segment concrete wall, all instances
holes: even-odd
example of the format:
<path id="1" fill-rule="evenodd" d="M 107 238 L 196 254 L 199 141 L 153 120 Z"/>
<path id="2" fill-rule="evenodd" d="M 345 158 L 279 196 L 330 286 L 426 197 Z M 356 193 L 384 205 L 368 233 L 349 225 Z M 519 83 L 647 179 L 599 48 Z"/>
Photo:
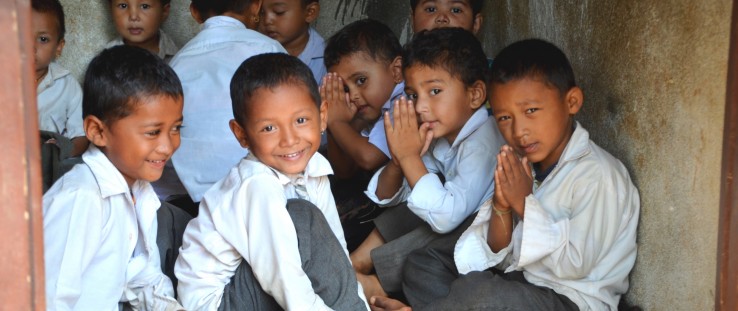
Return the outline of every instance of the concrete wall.
<path id="1" fill-rule="evenodd" d="M 569 55 L 586 96 L 585 106 L 578 118 L 590 131 L 595 141 L 624 162 L 641 192 L 642 208 L 639 236 L 639 254 L 627 300 L 649 310 L 709 310 L 713 308 L 716 264 L 717 223 L 719 208 L 720 155 L 723 123 L 731 0 L 674 0 L 668 1 L 610 0 L 545 1 L 529 0 L 488 0 L 485 9 L 485 23 L 480 37 L 490 57 L 505 45 L 524 38 L 541 37 L 556 43 Z M 68 15 L 67 47 L 60 62 L 80 77 L 88 61 L 115 34 L 102 1 L 62 0 Z M 323 0 L 317 28 L 326 37 L 347 23 L 368 16 L 384 21 L 394 29 L 403 42 L 410 36 L 407 0 Z M 171 17 L 163 27 L 181 45 L 199 29 L 187 12 L 188 0 L 173 0 Z"/>

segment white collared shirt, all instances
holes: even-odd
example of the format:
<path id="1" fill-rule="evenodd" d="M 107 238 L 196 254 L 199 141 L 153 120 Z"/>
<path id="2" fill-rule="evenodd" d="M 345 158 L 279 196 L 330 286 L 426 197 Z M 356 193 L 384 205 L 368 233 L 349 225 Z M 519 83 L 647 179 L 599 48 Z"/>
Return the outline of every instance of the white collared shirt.
<path id="1" fill-rule="evenodd" d="M 178 286 L 179 300 L 189 310 L 216 310 L 221 302 L 224 289 L 243 259 L 249 264 L 263 289 L 276 300 L 279 305 L 288 310 L 329 310 L 324 301 L 314 291 L 310 281 L 302 268 L 295 228 L 286 209 L 287 199 L 298 197 L 289 178 L 250 156 L 244 159 L 206 193 L 201 203 L 198 216 L 189 223 L 185 231 L 181 250 L 175 266 L 175 272 L 179 282 Z M 346 253 L 346 244 L 328 178 L 332 171 L 329 161 L 316 152 L 307 165 L 304 175 L 309 200 L 322 211 L 330 227 Z M 359 286 L 360 297 L 365 301 L 363 292 Z"/>
<path id="2" fill-rule="evenodd" d="M 247 29 L 242 22 L 228 16 L 216 16 L 208 19 L 200 32 L 183 47 L 170 63 L 182 83 L 184 94 L 184 106 L 183 110 L 184 126 L 181 131 L 181 146 L 172 158 L 176 172 L 194 202 L 199 202 L 206 191 L 219 180 L 246 155 L 247 151 L 240 146 L 230 129 L 229 122 L 233 117 L 230 93 L 230 82 L 236 70 L 244 60 L 255 55 L 273 52 L 286 52 L 278 42 L 255 31 Z"/>
<path id="3" fill-rule="evenodd" d="M 160 203 L 148 182 L 137 181 L 129 188 L 123 176 L 99 149 L 92 145 L 82 156 L 84 163 L 77 165 L 54 184 L 43 198 L 44 247 L 47 309 L 52 310 L 118 310 L 119 302 L 128 302 L 146 310 L 163 310 L 168 305 L 177 303 L 172 297 L 174 293 L 170 280 L 161 272 L 160 257 L 156 242 L 157 222 L 156 214 Z"/>
<path id="4" fill-rule="evenodd" d="M 71 76 L 70 72 L 54 62 L 49 63 L 48 72 L 37 87 L 37 101 L 39 124 L 40 130 L 46 131 L 55 132 L 70 139 L 86 135 L 83 128 L 82 111 L 82 90 L 78 82 Z"/>
<path id="5" fill-rule="evenodd" d="M 383 116 L 385 111 L 389 111 L 391 120 L 393 117 L 393 108 L 394 102 L 401 96 L 405 95 L 404 91 L 405 85 L 403 81 L 395 86 L 389 99 L 382 107 L 380 117 L 371 128 L 364 130 L 360 133 L 363 137 L 368 137 L 368 141 L 375 146 L 389 158 L 391 158 L 391 156 L 387 142 Z"/>
<path id="6" fill-rule="evenodd" d="M 514 228 L 511 244 L 497 253 L 493 253 L 487 243 L 491 205 L 488 201 L 480 210 L 472 225 L 463 233 L 456 245 L 454 255 L 459 273 L 464 274 L 496 266 L 508 272 L 517 270 L 524 271 L 525 279 L 538 286 L 550 288 L 572 300 L 582 310 L 616 310 L 620 296 L 628 290 L 628 277 L 636 258 L 636 232 L 640 207 L 639 194 L 622 163 L 590 140 L 588 132 L 578 124 L 556 167 L 534 192 L 526 198 L 524 221 L 520 221 Z"/>
<path id="7" fill-rule="evenodd" d="M 323 38 L 313 27 L 309 27 L 308 31 L 309 39 L 304 49 L 297 57 L 310 68 L 318 85 L 321 85 L 321 79 L 326 75 L 327 71 L 324 62 L 324 57 L 325 43 Z"/>
<path id="8" fill-rule="evenodd" d="M 162 30 L 160 28 L 159 33 L 159 51 L 157 56 L 166 62 L 169 63 L 175 54 L 177 53 L 179 49 L 172 39 Z M 122 37 L 119 36 L 114 39 L 110 41 L 106 44 L 105 48 L 110 48 L 116 46 L 125 44 Z"/>
<path id="9" fill-rule="evenodd" d="M 433 230 L 440 233 L 447 233 L 454 229 L 479 208 L 483 202 L 491 197 L 494 187 L 493 173 L 497 162 L 496 157 L 505 140 L 500 133 L 494 118 L 489 118 L 486 109 L 477 110 L 465 124 L 451 146 L 445 138 L 435 139 L 422 159 L 429 173 L 420 178 L 414 188 L 410 188 L 406 180 L 398 191 L 392 198 L 381 200 L 375 195 L 379 176 L 384 167 L 375 173 L 369 183 L 366 195 L 373 201 L 382 206 L 391 206 L 406 201 L 410 210 L 430 225 Z M 435 173 L 441 173 L 445 178 L 444 184 Z"/>

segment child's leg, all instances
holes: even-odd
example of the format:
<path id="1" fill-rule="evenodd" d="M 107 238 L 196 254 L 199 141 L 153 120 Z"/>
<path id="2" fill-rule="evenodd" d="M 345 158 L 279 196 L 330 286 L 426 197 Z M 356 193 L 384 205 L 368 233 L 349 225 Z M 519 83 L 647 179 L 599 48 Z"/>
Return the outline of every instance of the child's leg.
<path id="1" fill-rule="evenodd" d="M 182 244 L 183 233 L 188 223 L 192 218 L 189 214 L 177 207 L 163 201 L 160 207 L 157 211 L 157 244 L 159 251 L 161 268 L 163 273 L 170 279 L 175 290 L 175 298 L 177 293 L 176 288 L 177 284 L 177 280 L 174 273 L 174 268 L 175 262 L 179 254 L 179 249 Z"/>
<path id="2" fill-rule="evenodd" d="M 490 271 L 479 271 L 464 275 L 452 283 L 448 296 L 429 304 L 424 308 L 415 308 L 419 310 L 573 310 L 580 310 L 570 299 L 565 296 L 558 294 L 550 288 L 536 286 L 526 281 L 522 272 L 518 271 L 507 273 L 502 273 Z"/>
<path id="3" fill-rule="evenodd" d="M 330 228 L 321 211 L 310 202 L 303 200 L 288 200 L 287 209 L 295 226 L 302 263 L 302 268 L 310 279 L 316 294 L 330 307 L 335 310 L 366 310 L 365 302 L 360 299 L 357 280 L 351 265 L 341 245 Z"/>
<path id="4" fill-rule="evenodd" d="M 262 288 L 255 276 L 249 264 L 244 259 L 235 272 L 229 283 L 225 286 L 220 306 L 218 308 L 219 311 L 254 310 L 279 311 L 283 310 L 272 296 L 268 295 Z"/>
<path id="5" fill-rule="evenodd" d="M 375 228 L 359 246 L 355 251 L 350 254 L 351 262 L 354 269 L 357 273 L 366 274 L 370 274 L 373 267 L 373 263 L 371 259 L 370 252 L 374 249 L 385 244 L 385 241 L 377 229 Z"/>

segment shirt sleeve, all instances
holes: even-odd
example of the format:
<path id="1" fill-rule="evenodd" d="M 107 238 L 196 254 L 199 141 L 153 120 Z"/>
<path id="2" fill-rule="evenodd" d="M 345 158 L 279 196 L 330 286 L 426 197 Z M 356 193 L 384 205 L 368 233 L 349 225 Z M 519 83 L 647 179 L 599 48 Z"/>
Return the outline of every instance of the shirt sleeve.
<path id="1" fill-rule="evenodd" d="M 584 179 L 573 186 L 572 196 L 576 198 L 571 207 L 559 206 L 554 208 L 568 210 L 568 217 L 553 217 L 532 194 L 525 198 L 525 218 L 519 225 L 514 236 L 516 246 L 519 250 L 518 258 L 508 270 L 520 270 L 532 264 L 542 264 L 560 279 L 577 279 L 587 276 L 596 265 L 601 254 L 609 249 L 617 240 L 624 212 L 619 207 L 617 191 L 605 181 L 595 181 Z"/>
<path id="2" fill-rule="evenodd" d="M 439 233 L 448 233 L 454 229 L 470 215 L 480 207 L 493 186 L 493 174 L 497 159 L 484 148 L 460 148 L 458 151 L 456 173 L 452 178 L 446 175 L 447 181 L 443 184 L 438 176 L 432 173 L 424 175 L 416 184 L 408 198 L 408 207 L 419 217 L 429 224 L 433 230 Z"/>
<path id="3" fill-rule="evenodd" d="M 299 252 L 296 231 L 286 208 L 286 200 L 283 187 L 273 176 L 264 175 L 251 178 L 242 185 L 233 201 L 233 206 L 243 210 L 242 217 L 238 217 L 241 224 L 234 224 L 235 230 L 243 230 L 242 235 L 236 235 L 239 239 L 231 239 L 232 244 L 242 240 L 246 237 L 251 240 L 248 246 L 235 246 L 244 257 L 250 265 L 256 278 L 264 290 L 275 299 L 280 306 L 287 310 L 330 310 L 323 301 L 314 291 L 310 280 L 303 270 Z"/>
<path id="4" fill-rule="evenodd" d="M 393 206 L 403 202 L 407 200 L 407 198 L 410 194 L 410 189 L 407 181 L 403 179 L 403 183 L 393 197 L 385 199 L 379 199 L 376 194 L 378 183 L 379 177 L 381 173 L 386 167 L 385 165 L 376 172 L 371 179 L 367 187 L 365 193 L 370 200 L 382 207 Z"/>
<path id="5" fill-rule="evenodd" d="M 100 245 L 104 238 L 103 227 L 106 222 L 110 220 L 110 213 L 104 211 L 99 197 L 82 190 L 75 190 L 66 193 L 44 198 L 44 251 L 46 274 L 46 298 L 48 310 L 59 310 L 84 309 L 84 306 L 79 306 L 77 302 L 82 294 L 82 277 L 98 251 Z M 108 309 L 114 309 L 118 301 L 114 301 Z"/>
<path id="6" fill-rule="evenodd" d="M 512 249 L 512 241 L 504 248 L 496 253 L 492 251 L 487 242 L 490 218 L 494 216 L 491 212 L 491 201 L 488 200 L 480 209 L 479 212 L 472 223 L 458 240 L 454 250 L 454 261 L 460 274 L 466 274 L 475 271 L 483 271 L 492 267 L 498 267 L 504 270 L 507 266 Z"/>

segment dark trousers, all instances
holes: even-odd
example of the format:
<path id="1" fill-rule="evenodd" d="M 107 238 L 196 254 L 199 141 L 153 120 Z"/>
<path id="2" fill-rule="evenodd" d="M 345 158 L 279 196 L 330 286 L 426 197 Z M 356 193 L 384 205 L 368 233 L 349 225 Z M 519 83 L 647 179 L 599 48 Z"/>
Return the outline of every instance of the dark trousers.
<path id="1" fill-rule="evenodd" d="M 163 201 L 161 206 L 157 212 L 157 219 L 158 223 L 157 234 L 157 245 L 159 249 L 161 268 L 163 273 L 170 278 L 174 289 L 175 297 L 177 293 L 176 288 L 178 282 L 174 274 L 174 266 L 179 253 L 179 249 L 182 244 L 183 233 L 188 223 L 192 218 L 189 214 L 177 207 Z"/>
<path id="2" fill-rule="evenodd" d="M 358 284 L 352 267 L 341 245 L 330 228 L 321 211 L 311 203 L 306 200 L 288 200 L 287 209 L 295 227 L 298 240 L 298 247 L 302 262 L 302 267 L 309 278 L 316 294 L 331 308 L 335 310 L 366 310 L 366 306 L 358 294 Z M 264 291 L 256 279 L 250 266 L 247 262 L 243 261 L 236 271 L 229 284 L 225 287 L 221 304 L 218 310 L 282 310 L 275 300 Z"/>

